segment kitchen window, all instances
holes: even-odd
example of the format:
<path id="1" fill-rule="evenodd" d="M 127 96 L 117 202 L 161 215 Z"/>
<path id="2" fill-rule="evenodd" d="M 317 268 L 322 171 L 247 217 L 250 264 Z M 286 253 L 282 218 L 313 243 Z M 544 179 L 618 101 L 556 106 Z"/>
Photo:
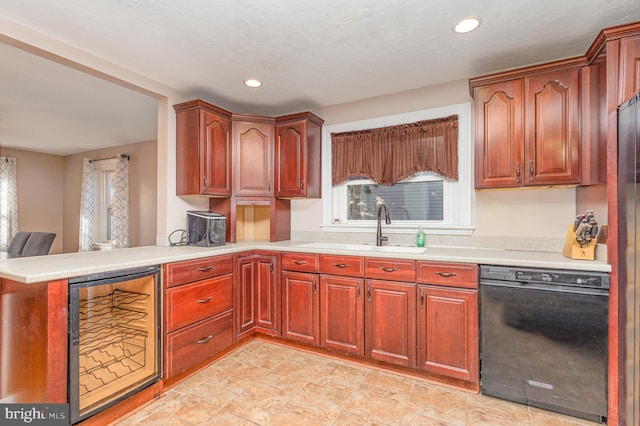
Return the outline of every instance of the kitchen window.
<path id="1" fill-rule="evenodd" d="M 325 126 L 323 130 L 323 177 L 323 192 L 332 196 L 323 198 L 323 230 L 333 232 L 370 232 L 375 231 L 378 204 L 385 203 L 390 210 L 392 225 L 385 225 L 386 232 L 397 233 L 414 233 L 418 226 L 422 226 L 432 234 L 455 234 L 470 235 L 473 228 L 471 221 L 472 215 L 472 184 L 471 109 L 469 103 L 335 125 Z M 418 173 L 393 185 L 380 185 L 367 178 L 351 178 L 347 181 L 335 186 L 331 186 L 331 133 L 336 133 L 362 130 L 451 116 L 458 115 L 458 180 L 448 179 L 434 173 Z"/>

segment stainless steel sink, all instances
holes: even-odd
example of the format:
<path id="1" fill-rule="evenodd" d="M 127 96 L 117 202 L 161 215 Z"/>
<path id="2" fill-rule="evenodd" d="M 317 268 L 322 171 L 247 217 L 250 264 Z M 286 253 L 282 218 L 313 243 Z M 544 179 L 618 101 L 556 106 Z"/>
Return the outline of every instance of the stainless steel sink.
<path id="1" fill-rule="evenodd" d="M 427 248 L 420 247 L 398 246 L 393 246 L 389 245 L 385 246 L 378 246 L 366 244 L 353 244 L 343 243 L 321 242 L 315 242 L 302 244 L 299 247 L 309 248 L 313 248 L 329 250 L 344 250 L 349 251 L 372 252 L 397 253 L 400 254 L 420 254 L 425 252 Z"/>

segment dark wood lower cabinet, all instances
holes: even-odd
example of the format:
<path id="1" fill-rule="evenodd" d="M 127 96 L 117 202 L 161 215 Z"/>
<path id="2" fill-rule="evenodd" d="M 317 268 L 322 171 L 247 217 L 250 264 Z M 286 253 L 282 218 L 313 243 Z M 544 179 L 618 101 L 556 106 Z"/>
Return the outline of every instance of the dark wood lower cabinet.
<path id="1" fill-rule="evenodd" d="M 283 300 L 283 314 L 282 337 L 289 339 L 303 342 L 318 346 L 320 342 L 319 303 L 319 279 L 317 274 L 283 271 L 282 276 Z"/>
<path id="2" fill-rule="evenodd" d="M 185 371 L 230 345 L 234 342 L 233 329 L 233 312 L 230 310 L 215 317 L 199 322 L 167 335 L 165 341 L 167 357 L 165 361 L 165 377 L 171 377 L 178 373 Z"/>
<path id="3" fill-rule="evenodd" d="M 236 309 L 238 325 L 238 336 L 240 337 L 245 333 L 251 330 L 255 327 L 255 278 L 254 280 L 255 269 L 253 259 L 249 258 L 238 258 L 238 264 L 236 281 L 237 289 L 237 296 L 238 300 Z"/>
<path id="4" fill-rule="evenodd" d="M 321 346 L 363 356 L 364 352 L 364 299 L 363 295 L 365 290 L 364 280 L 359 278 L 328 276 L 324 275 L 320 279 L 321 290 L 320 306 L 321 310 L 320 319 L 320 342 Z"/>
<path id="5" fill-rule="evenodd" d="M 448 288 L 434 286 L 420 285 L 417 290 L 419 301 L 417 327 L 417 357 L 418 367 L 426 371 L 473 382 L 479 382 L 478 333 L 478 299 L 477 290 Z"/>
<path id="6" fill-rule="evenodd" d="M 415 367 L 416 349 L 416 293 L 416 284 L 375 280 L 366 280 L 365 335 L 365 355 L 373 359 L 410 367 Z"/>
<path id="7" fill-rule="evenodd" d="M 280 315 L 281 297 L 279 289 L 279 260 L 277 254 L 252 254 L 245 256 L 238 257 L 237 274 L 237 284 L 238 294 L 237 298 L 238 326 L 238 337 L 243 337 L 256 331 L 271 335 L 280 335 Z"/>

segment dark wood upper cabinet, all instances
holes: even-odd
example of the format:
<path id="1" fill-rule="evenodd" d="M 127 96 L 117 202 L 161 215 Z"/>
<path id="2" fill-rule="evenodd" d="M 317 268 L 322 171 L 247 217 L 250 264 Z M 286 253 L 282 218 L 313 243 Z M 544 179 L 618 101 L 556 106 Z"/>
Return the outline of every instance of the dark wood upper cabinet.
<path id="1" fill-rule="evenodd" d="M 525 122 L 526 126 L 525 141 L 525 181 L 525 185 L 543 185 L 580 183 L 580 69 L 574 68 L 525 78 L 527 88 L 525 99 Z"/>
<path id="2" fill-rule="evenodd" d="M 321 131 L 323 120 L 309 112 L 280 117 L 276 119 L 275 135 L 276 133 L 274 166 L 275 170 L 275 197 L 282 198 L 320 198 L 321 194 Z"/>
<path id="3" fill-rule="evenodd" d="M 519 70 L 520 75 L 508 73 L 473 79 L 469 82 L 474 91 L 476 136 L 475 145 L 476 159 L 475 188 L 498 188 L 537 185 L 559 185 L 580 183 L 580 91 L 581 87 L 579 62 L 569 60 L 551 66 L 547 69 L 536 67 L 529 76 L 526 71 Z"/>
<path id="4" fill-rule="evenodd" d="M 475 122 L 476 126 L 475 139 L 476 164 L 475 171 L 475 188 L 502 187 L 513 187 L 522 185 L 522 172 L 524 129 L 524 84 L 523 80 L 518 80 L 475 88 Z"/>
<path id="5" fill-rule="evenodd" d="M 195 100 L 173 106 L 176 113 L 176 195 L 202 195 L 216 197 L 223 197 L 230 196 L 232 190 L 231 161 L 232 157 L 231 122 L 231 113 L 201 100 Z"/>
<path id="6" fill-rule="evenodd" d="M 620 39 L 620 63 L 619 68 L 620 90 L 620 103 L 630 99 L 632 95 L 640 91 L 640 33 L 632 37 L 628 37 Z"/>
<path id="7" fill-rule="evenodd" d="M 274 128 L 273 119 L 258 117 L 233 114 L 234 165 L 235 182 L 234 195 L 241 197 L 268 197 L 272 196 L 273 174 L 273 140 Z"/>

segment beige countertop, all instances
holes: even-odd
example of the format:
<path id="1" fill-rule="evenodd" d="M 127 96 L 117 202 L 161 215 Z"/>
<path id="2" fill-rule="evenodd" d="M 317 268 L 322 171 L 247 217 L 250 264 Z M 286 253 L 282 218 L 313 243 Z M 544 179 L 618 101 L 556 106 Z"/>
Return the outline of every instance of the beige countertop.
<path id="1" fill-rule="evenodd" d="M 33 283 L 56 280 L 85 275 L 193 259 L 255 249 L 266 250 L 336 254 L 446 262 L 459 262 L 481 264 L 563 269 L 586 271 L 611 272 L 610 265 L 602 261 L 573 260 L 565 257 L 561 253 L 551 252 L 506 250 L 441 246 L 428 246 L 423 254 L 411 254 L 347 250 L 336 248 L 322 248 L 304 247 L 309 242 L 297 241 L 285 241 L 274 243 L 263 241 L 250 241 L 209 248 L 186 246 L 177 246 L 171 247 L 153 246 L 104 251 L 98 251 L 9 259 L 0 259 L 0 277 L 24 283 Z"/>

